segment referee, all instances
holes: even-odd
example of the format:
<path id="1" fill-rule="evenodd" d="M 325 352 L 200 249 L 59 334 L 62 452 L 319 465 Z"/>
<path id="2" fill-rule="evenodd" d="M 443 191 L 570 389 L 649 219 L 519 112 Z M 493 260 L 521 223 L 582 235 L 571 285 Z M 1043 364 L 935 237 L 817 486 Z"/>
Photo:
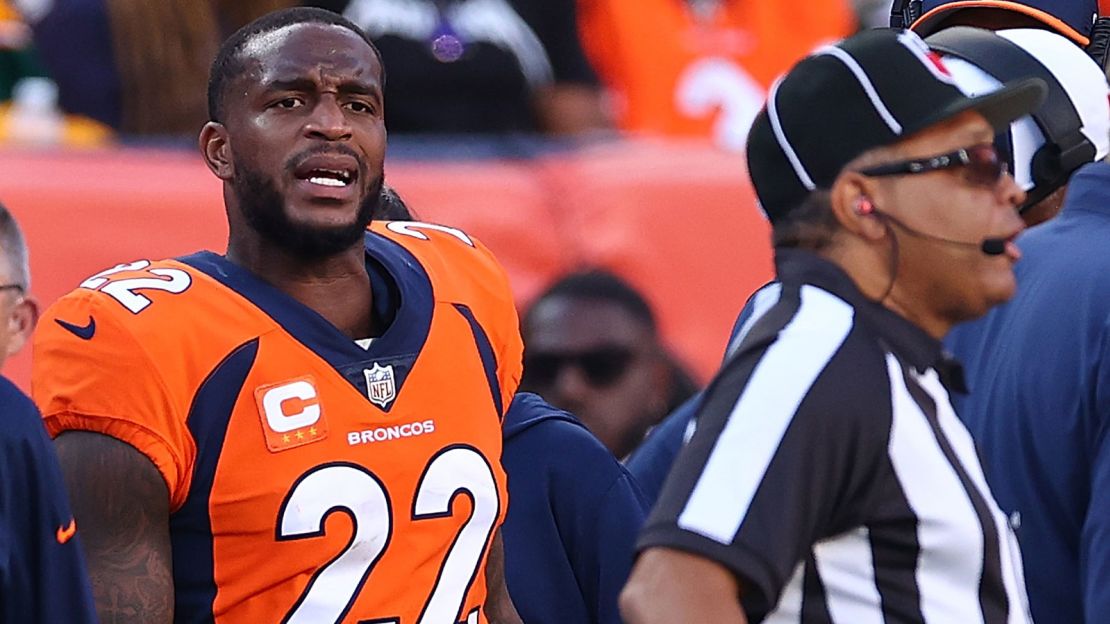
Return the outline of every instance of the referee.
<path id="1" fill-rule="evenodd" d="M 1011 82 L 976 99 L 964 95 L 941 62 L 915 34 L 877 29 L 822 49 L 800 62 L 773 88 L 749 135 L 748 164 L 758 197 L 772 224 L 780 289 L 774 304 L 752 327 L 707 392 L 693 439 L 682 451 L 639 541 L 641 554 L 620 602 L 628 624 L 765 622 L 903 623 L 1029 623 L 1017 544 L 987 487 L 970 438 L 951 410 L 948 391 L 963 391 L 959 365 L 944 355 L 939 340 L 955 323 L 979 316 L 1014 293 L 1013 263 L 1021 255 L 1011 240 L 1023 228 L 1015 208 L 1025 199 L 991 145 L 995 133 L 1042 102 L 1046 86 L 1038 79 Z"/>

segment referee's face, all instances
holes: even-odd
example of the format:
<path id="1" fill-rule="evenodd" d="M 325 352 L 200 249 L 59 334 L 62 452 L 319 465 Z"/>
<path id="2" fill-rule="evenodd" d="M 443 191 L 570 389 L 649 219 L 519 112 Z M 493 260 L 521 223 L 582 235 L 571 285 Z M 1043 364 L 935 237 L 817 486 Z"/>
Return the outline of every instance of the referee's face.
<path id="1" fill-rule="evenodd" d="M 1009 299 L 1017 289 L 1012 267 L 1021 255 L 1012 240 L 1024 228 L 1016 209 L 1024 199 L 1024 194 L 1008 173 L 999 177 L 985 176 L 971 165 L 940 169 L 917 175 L 906 175 L 883 179 L 876 190 L 876 204 L 907 227 L 892 227 L 890 234 L 896 238 L 898 267 L 890 297 L 892 302 L 925 329 L 939 337 L 955 324 L 985 314 L 989 308 Z M 976 112 L 965 112 L 955 118 L 914 135 L 895 147 L 903 159 L 925 159 L 967 148 L 992 144 L 994 131 L 984 118 Z M 1005 239 L 1004 253 L 990 256 L 981 249 L 982 240 L 989 238 Z"/>

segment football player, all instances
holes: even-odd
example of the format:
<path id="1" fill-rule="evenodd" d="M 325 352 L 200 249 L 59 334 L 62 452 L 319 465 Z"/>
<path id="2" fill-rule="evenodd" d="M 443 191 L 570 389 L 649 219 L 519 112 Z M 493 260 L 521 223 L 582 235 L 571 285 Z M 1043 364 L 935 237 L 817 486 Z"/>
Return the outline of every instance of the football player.
<path id="1" fill-rule="evenodd" d="M 33 387 L 73 488 L 86 493 L 74 510 L 85 532 L 95 596 L 104 621 L 467 623 L 519 621 L 505 591 L 498 529 L 508 505 L 501 461 L 501 420 L 520 379 L 522 345 L 506 275 L 487 250 L 460 230 L 418 222 L 368 225 L 382 189 L 385 145 L 383 71 L 376 49 L 356 26 L 326 10 L 298 8 L 265 15 L 228 38 L 214 62 L 209 87 L 209 121 L 198 140 L 204 160 L 223 185 L 230 232 L 226 255 L 204 252 L 172 260 L 129 262 L 95 275 L 52 307 L 36 339 Z"/>

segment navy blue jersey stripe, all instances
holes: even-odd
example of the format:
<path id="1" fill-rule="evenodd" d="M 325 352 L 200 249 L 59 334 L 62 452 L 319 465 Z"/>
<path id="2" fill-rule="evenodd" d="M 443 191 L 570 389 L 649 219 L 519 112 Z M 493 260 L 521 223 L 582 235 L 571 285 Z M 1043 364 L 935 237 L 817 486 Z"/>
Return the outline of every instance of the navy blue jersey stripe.
<path id="1" fill-rule="evenodd" d="M 205 379 L 195 397 L 189 413 L 187 424 L 196 444 L 197 452 L 190 492 L 184 504 L 170 519 L 176 601 L 175 622 L 198 623 L 213 621 L 213 606 L 216 595 L 212 528 L 209 513 L 209 500 L 228 425 L 236 402 L 257 355 L 259 342 L 255 339 L 236 347 Z"/>
<path id="2" fill-rule="evenodd" d="M 496 355 L 489 340 L 488 336 L 468 306 L 457 303 L 453 306 L 468 322 L 473 334 L 478 352 L 481 358 L 494 403 L 499 417 L 504 417 L 504 409 L 499 381 L 497 374 L 497 365 Z"/>

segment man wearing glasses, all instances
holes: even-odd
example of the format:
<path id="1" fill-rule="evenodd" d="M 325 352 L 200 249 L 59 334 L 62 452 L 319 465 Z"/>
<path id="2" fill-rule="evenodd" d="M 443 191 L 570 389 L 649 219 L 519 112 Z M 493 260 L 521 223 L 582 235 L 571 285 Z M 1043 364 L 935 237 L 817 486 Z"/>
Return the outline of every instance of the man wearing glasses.
<path id="1" fill-rule="evenodd" d="M 692 440 L 681 452 L 638 544 L 642 554 L 622 595 L 622 610 L 629 624 L 664 622 L 1029 622 L 1017 542 L 984 481 L 973 444 L 951 408 L 948 392 L 963 390 L 959 365 L 944 355 L 939 339 L 955 324 L 978 316 L 1014 295 L 1013 263 L 1021 256 L 1012 240 L 1024 227 L 1015 210 L 1025 198 L 991 144 L 996 133 L 1040 104 L 1046 89 L 1041 79 L 1015 80 L 981 97 L 965 97 L 944 65 L 915 34 L 902 31 L 872 31 L 820 50 L 798 64 L 773 89 L 748 138 L 748 166 L 760 202 L 772 222 L 779 286 L 767 311 L 754 323 L 707 392 Z"/>
<path id="2" fill-rule="evenodd" d="M 525 350 L 522 390 L 539 394 L 558 408 L 572 412 L 618 458 L 623 459 L 639 445 L 647 431 L 695 391 L 694 384 L 673 361 L 660 341 L 654 314 L 647 300 L 623 279 L 607 271 L 595 269 L 568 274 L 544 291 L 523 316 L 522 328 Z"/>
<path id="3" fill-rule="evenodd" d="M 0 429 L 0 622 L 65 622 L 80 623 L 96 621 L 85 564 L 58 461 L 37 410 L 29 398 L 5 378 L 0 378 L 0 403 L 3 413 Z M 7 209 L 0 205 L 0 366 L 26 344 L 38 318 L 38 305 L 29 292 L 29 272 L 26 245 L 18 224 Z"/>

